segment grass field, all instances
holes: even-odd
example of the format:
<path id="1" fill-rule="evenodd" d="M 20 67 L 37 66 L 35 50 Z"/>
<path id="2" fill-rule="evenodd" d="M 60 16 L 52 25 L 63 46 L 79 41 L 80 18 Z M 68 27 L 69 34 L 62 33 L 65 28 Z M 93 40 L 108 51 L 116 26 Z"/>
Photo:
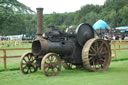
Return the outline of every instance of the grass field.
<path id="1" fill-rule="evenodd" d="M 3 61 L 4 60 L 0 59 L 0 85 L 128 85 L 128 51 L 126 50 L 121 50 L 117 51 L 117 59 L 112 59 L 112 61 L 109 68 L 105 71 L 101 72 L 89 72 L 85 69 L 66 70 L 63 67 L 59 75 L 54 77 L 45 77 L 40 69 L 36 73 L 25 75 L 20 72 L 20 70 L 15 70 L 19 68 L 19 58 L 17 58 L 7 59 L 7 70 L 4 70 L 3 67 Z M 25 52 L 29 52 L 31 50 L 25 50 L 21 51 L 8 51 L 8 55 L 21 55 L 25 53 Z M 0 55 L 2 55 L 1 53 Z"/>
<path id="2" fill-rule="evenodd" d="M 26 75 L 22 74 L 19 70 L 12 71 L 8 71 L 10 70 L 0 72 L 0 85 L 128 85 L 128 60 L 124 61 L 112 62 L 108 70 L 107 70 L 103 72 L 88 72 L 88 71 L 84 69 L 68 70 L 62 69 L 62 70 L 58 76 L 52 77 L 45 77 L 42 73 L 42 71 L 39 71 L 35 73 Z"/>

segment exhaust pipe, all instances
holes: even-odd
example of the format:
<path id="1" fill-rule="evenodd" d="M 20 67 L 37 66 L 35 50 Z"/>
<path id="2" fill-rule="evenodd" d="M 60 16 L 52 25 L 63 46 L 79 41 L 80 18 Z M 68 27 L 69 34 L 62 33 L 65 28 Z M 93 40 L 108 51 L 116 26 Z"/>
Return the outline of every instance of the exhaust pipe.
<path id="1" fill-rule="evenodd" d="M 43 25 L 42 27 L 43 22 L 42 18 L 43 20 L 43 8 L 36 8 L 37 12 L 37 30 L 36 34 L 37 36 L 35 40 L 33 41 L 32 46 L 32 53 L 35 55 L 39 55 L 42 49 L 41 50 L 42 44 L 39 43 L 41 42 L 46 42 L 45 38 L 44 40 L 42 36 L 43 32 L 43 28 L 42 30 Z M 43 47 L 45 47 L 44 44 Z"/>
<path id="2" fill-rule="evenodd" d="M 37 31 L 36 35 L 37 33 L 37 38 L 42 37 L 42 32 L 43 28 L 42 30 L 43 25 L 42 24 L 43 20 L 42 22 L 43 16 L 43 8 L 37 8 Z"/>

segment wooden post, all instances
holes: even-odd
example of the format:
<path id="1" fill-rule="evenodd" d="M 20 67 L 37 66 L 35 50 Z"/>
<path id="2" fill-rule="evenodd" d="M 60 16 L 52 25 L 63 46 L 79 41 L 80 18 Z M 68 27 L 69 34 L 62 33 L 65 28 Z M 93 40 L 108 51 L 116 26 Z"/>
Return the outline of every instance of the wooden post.
<path id="1" fill-rule="evenodd" d="M 117 58 L 116 51 L 116 44 L 114 42 L 114 50 L 115 58 Z"/>
<path id="2" fill-rule="evenodd" d="M 4 49 L 3 52 L 4 54 L 3 59 L 4 65 L 4 69 L 6 69 L 6 49 Z"/>
<path id="3" fill-rule="evenodd" d="M 119 49 L 120 51 L 120 46 L 121 40 L 119 40 Z"/>
<path id="4" fill-rule="evenodd" d="M 15 43 L 13 39 L 13 48 L 15 45 Z"/>

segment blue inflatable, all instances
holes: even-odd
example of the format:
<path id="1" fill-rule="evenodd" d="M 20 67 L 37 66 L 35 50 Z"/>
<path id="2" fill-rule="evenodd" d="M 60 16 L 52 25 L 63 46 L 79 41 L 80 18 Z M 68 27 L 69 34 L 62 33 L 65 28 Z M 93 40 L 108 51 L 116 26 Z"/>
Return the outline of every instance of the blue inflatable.
<path id="1" fill-rule="evenodd" d="M 95 30 L 100 29 L 107 29 L 105 28 L 109 25 L 104 21 L 102 20 L 98 20 L 93 26 L 93 27 Z"/>

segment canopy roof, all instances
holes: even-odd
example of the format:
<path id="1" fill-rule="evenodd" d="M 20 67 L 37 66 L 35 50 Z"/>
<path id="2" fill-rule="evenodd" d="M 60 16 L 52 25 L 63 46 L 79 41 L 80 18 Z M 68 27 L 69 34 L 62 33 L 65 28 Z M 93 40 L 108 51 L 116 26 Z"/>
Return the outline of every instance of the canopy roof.
<path id="1" fill-rule="evenodd" d="M 122 27 L 117 27 L 114 29 L 119 30 L 121 31 L 119 32 L 123 32 L 128 31 L 128 26 L 120 26 Z"/>
<path id="2" fill-rule="evenodd" d="M 123 26 L 119 27 L 117 27 L 114 29 L 121 30 L 128 30 L 128 26 Z"/>
<path id="3" fill-rule="evenodd" d="M 100 29 L 107 29 L 105 28 L 109 25 L 104 21 L 102 20 L 98 20 L 93 26 L 93 27 L 95 30 Z"/>

